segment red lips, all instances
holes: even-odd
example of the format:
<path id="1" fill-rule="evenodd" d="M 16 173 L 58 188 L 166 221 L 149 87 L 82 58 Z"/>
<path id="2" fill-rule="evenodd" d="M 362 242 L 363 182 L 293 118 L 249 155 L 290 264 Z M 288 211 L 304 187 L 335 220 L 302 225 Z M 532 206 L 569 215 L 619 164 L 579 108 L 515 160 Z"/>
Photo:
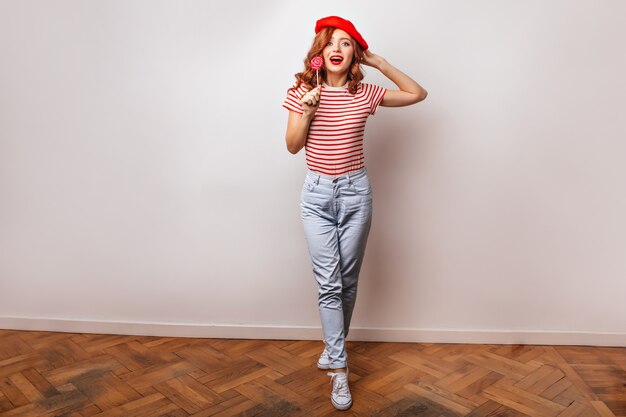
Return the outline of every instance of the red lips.
<path id="1" fill-rule="evenodd" d="M 333 55 L 329 57 L 330 62 L 334 65 L 340 65 L 343 61 L 343 57 L 339 55 Z"/>

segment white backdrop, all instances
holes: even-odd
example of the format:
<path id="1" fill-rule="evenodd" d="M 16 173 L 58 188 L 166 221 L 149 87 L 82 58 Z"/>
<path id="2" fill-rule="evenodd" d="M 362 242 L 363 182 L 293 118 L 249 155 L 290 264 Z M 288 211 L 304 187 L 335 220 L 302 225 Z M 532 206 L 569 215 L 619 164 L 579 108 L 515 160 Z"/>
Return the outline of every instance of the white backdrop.
<path id="1" fill-rule="evenodd" d="M 299 199 L 305 168 L 304 154 L 290 155 L 283 144 L 288 112 L 280 105 L 311 43 L 316 19 L 335 14 L 352 20 L 375 52 L 413 77 L 430 93 L 427 100 L 407 108 L 382 108 L 367 122 L 366 160 L 374 191 L 374 219 L 360 283 L 351 339 L 367 340 L 626 344 L 626 152 L 624 123 L 626 4 L 621 0 L 487 1 L 319 1 L 314 4 L 292 1 L 74 1 L 0 1 L 0 328 L 234 337 L 321 338 L 316 292 L 299 216 Z M 396 88 L 375 69 L 366 67 L 366 81 Z"/>

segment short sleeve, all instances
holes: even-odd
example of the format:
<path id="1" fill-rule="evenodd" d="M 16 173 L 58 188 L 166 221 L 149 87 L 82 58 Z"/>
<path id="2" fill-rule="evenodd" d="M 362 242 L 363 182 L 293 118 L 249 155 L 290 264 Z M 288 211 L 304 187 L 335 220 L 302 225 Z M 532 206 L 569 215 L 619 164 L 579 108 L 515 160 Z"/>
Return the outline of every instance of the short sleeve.
<path id="1" fill-rule="evenodd" d="M 303 84 L 299 88 L 295 89 L 290 89 L 283 103 L 283 107 L 289 110 L 291 110 L 299 114 L 303 114 L 303 109 L 302 105 L 300 101 L 303 96 L 306 92 Z M 294 83 L 294 88 L 297 83 Z"/>
<path id="2" fill-rule="evenodd" d="M 379 106 L 382 101 L 387 90 L 383 87 L 376 85 L 369 84 L 372 89 L 371 100 L 370 104 L 371 110 L 370 115 L 374 115 Z"/>

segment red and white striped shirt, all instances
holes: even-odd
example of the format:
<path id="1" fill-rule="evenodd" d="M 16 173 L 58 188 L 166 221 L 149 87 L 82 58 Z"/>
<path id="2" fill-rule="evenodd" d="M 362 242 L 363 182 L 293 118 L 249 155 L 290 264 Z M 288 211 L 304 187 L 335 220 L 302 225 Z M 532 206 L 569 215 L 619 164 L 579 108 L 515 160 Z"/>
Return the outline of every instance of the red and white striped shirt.
<path id="1" fill-rule="evenodd" d="M 319 106 L 311 122 L 305 146 L 307 166 L 313 171 L 330 176 L 336 176 L 355 171 L 364 167 L 364 160 L 363 143 L 365 126 L 368 116 L 375 114 L 378 107 L 384 96 L 386 89 L 376 85 L 364 83 L 358 83 L 356 95 L 350 94 L 347 83 L 344 87 L 333 87 L 323 84 L 321 92 Z M 289 91 L 287 96 L 283 103 L 283 107 L 300 114 L 304 114 L 300 99 L 310 89 L 302 84 L 298 89 Z"/>

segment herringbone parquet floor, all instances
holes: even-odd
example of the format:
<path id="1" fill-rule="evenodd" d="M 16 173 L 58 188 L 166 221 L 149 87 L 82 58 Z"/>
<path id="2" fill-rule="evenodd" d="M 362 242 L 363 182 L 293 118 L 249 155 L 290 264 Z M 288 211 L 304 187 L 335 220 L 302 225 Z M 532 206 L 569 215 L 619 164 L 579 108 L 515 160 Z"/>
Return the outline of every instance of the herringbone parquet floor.
<path id="1" fill-rule="evenodd" d="M 131 336 L 0 330 L 0 416 L 74 417 L 215 416 L 411 416 L 430 417 L 453 416 L 490 417 L 545 416 L 573 417 L 626 416 L 626 348 L 522 345 L 493 345 L 348 342 L 353 407 L 347 412 L 335 411 L 329 400 L 330 378 L 315 365 L 323 346 L 321 341 L 243 340 Z"/>

